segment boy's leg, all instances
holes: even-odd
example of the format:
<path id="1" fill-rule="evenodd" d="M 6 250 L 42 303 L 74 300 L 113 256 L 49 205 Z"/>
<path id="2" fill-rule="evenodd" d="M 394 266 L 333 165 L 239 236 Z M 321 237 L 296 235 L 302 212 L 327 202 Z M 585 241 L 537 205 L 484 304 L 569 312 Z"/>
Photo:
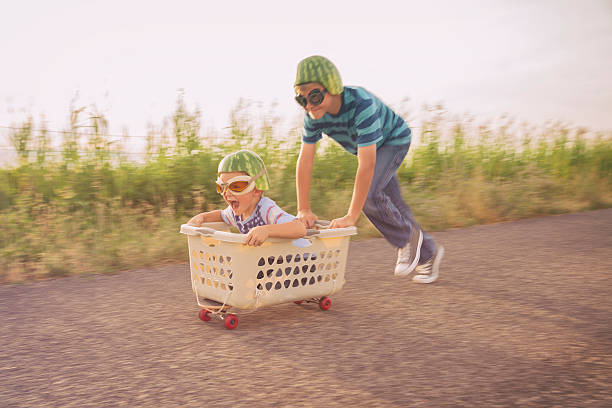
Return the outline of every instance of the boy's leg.
<path id="1" fill-rule="evenodd" d="M 411 224 L 422 230 L 423 234 L 423 242 L 421 247 L 419 264 L 422 264 L 429 260 L 434 255 L 436 248 L 436 243 L 432 236 L 423 230 L 422 229 L 414 217 L 413 213 L 405 202 L 402 197 L 397 175 L 395 173 L 385 188 L 385 191 L 395 205 L 405 218 L 409 220 Z"/>
<path id="2" fill-rule="evenodd" d="M 444 255 L 444 246 L 436 244 L 435 240 L 430 235 L 423 231 L 424 240 L 421 248 L 421 252 L 419 264 L 415 269 L 416 275 L 413 277 L 413 281 L 426 284 L 435 282 L 439 276 L 439 266 Z M 396 174 L 393 177 L 385 188 L 387 193 L 396 206 L 402 213 L 405 217 L 411 221 L 412 225 L 419 226 L 407 204 L 402 199 L 399 185 Z"/>
<path id="3" fill-rule="evenodd" d="M 419 226 L 411 221 L 395 203 L 390 196 L 401 196 L 397 182 L 391 182 L 396 176 L 397 170 L 402 162 L 410 145 L 402 146 L 384 146 L 377 150 L 376 164 L 373 177 L 363 210 L 366 216 L 389 242 L 398 248 L 398 260 L 395 273 L 399 275 L 406 275 L 413 271 L 419 260 L 423 236 Z"/>

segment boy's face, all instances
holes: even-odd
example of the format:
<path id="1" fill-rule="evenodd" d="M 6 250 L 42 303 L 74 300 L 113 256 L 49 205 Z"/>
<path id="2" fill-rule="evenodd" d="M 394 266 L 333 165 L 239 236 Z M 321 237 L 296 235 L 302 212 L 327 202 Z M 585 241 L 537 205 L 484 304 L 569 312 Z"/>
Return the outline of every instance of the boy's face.
<path id="1" fill-rule="evenodd" d="M 227 204 L 232 207 L 233 213 L 240 216 L 244 219 L 248 217 L 254 210 L 261 197 L 262 191 L 255 189 L 243 194 L 235 194 L 228 188 L 226 188 L 222 195 Z M 232 179 L 238 176 L 249 176 L 244 172 L 225 172 L 219 174 L 219 178 L 225 183 L 227 183 Z"/>
<path id="2" fill-rule="evenodd" d="M 325 115 L 328 111 L 330 107 L 330 99 L 329 94 L 325 92 L 323 99 L 321 103 L 315 106 L 309 101 L 304 108 L 309 115 L 313 119 L 319 119 Z M 313 82 L 301 85 L 296 87 L 296 96 L 299 95 L 303 97 L 307 100 L 310 93 L 314 90 L 318 90 L 324 93 L 325 89 L 320 83 Z"/>

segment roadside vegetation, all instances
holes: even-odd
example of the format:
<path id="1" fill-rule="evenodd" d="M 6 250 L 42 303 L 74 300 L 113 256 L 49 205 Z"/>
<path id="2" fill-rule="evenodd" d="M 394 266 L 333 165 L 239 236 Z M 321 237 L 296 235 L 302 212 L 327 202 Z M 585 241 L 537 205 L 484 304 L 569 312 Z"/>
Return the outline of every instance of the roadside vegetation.
<path id="1" fill-rule="evenodd" d="M 16 282 L 79 274 L 106 273 L 169 262 L 185 262 L 188 256 L 185 237 L 178 233 L 180 225 L 199 212 L 222 207 L 223 202 L 215 190 L 216 166 L 226 153 L 243 148 L 252 149 L 262 156 L 268 167 L 273 189 L 267 194 L 288 211 L 295 213 L 295 167 L 300 145 L 298 128 L 280 135 L 279 118 L 271 114 L 255 119 L 241 101 L 231 114 L 231 128 L 223 136 L 202 130 L 200 111 L 188 109 L 180 96 L 175 111 L 158 127 L 151 127 L 140 152 L 135 155 L 126 153 L 131 140 L 129 134 L 119 138 L 108 134 L 108 121 L 103 115 L 81 109 L 71 109 L 70 122 L 64 132 L 54 133 L 29 119 L 6 130 L 17 156 L 14 163 L 0 169 L 0 282 Z M 424 108 L 424 119 L 413 130 L 413 146 L 399 173 L 404 196 L 424 228 L 431 231 L 545 215 L 612 207 L 612 136 L 557 124 L 534 127 L 503 118 L 496 125 L 478 124 L 472 119 L 451 119 L 441 106 Z M 343 215 L 350 200 L 357 161 L 334 143 L 322 143 L 318 149 L 311 193 L 313 210 L 320 218 L 331 219 Z M 378 235 L 363 215 L 358 224 L 360 238 Z"/>

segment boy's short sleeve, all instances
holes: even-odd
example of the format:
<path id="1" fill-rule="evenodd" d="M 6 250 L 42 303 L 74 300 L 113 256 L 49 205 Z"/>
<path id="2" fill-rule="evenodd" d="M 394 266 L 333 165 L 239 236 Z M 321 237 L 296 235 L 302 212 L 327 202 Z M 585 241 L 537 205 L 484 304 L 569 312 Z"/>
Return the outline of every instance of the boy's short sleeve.
<path id="1" fill-rule="evenodd" d="M 372 99 L 365 99 L 360 102 L 355 111 L 355 124 L 357 135 L 357 143 L 358 147 L 364 147 L 378 142 L 383 139 L 381 120 L 379 110 Z"/>
<path id="2" fill-rule="evenodd" d="M 322 136 L 322 131 L 313 126 L 310 122 L 309 117 L 305 117 L 303 129 L 302 134 L 302 142 L 308 144 L 314 144 L 321 140 Z"/>
<path id="3" fill-rule="evenodd" d="M 266 198 L 262 203 L 261 210 L 261 214 L 265 224 L 280 224 L 290 222 L 296 218 L 293 215 L 289 214 L 280 208 L 275 202 L 270 199 Z"/>

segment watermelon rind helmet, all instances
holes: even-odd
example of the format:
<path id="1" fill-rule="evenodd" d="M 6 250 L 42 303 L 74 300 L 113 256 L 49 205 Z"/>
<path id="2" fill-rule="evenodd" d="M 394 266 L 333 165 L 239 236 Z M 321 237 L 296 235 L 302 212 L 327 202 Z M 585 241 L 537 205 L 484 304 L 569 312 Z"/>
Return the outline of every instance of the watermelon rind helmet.
<path id="1" fill-rule="evenodd" d="M 343 90 L 343 84 L 338 70 L 334 64 L 328 59 L 322 56 L 314 55 L 301 60 L 298 64 L 296 78 L 294 86 L 297 86 L 312 82 L 317 82 L 324 86 L 330 94 L 337 95 L 341 94 Z"/>
<path id="2" fill-rule="evenodd" d="M 229 154 L 222 159 L 218 167 L 218 173 L 231 172 L 244 172 L 253 177 L 257 177 L 255 180 L 255 187 L 260 190 L 270 190 L 270 184 L 267 171 L 264 163 L 260 156 L 253 152 L 245 149 Z"/>

